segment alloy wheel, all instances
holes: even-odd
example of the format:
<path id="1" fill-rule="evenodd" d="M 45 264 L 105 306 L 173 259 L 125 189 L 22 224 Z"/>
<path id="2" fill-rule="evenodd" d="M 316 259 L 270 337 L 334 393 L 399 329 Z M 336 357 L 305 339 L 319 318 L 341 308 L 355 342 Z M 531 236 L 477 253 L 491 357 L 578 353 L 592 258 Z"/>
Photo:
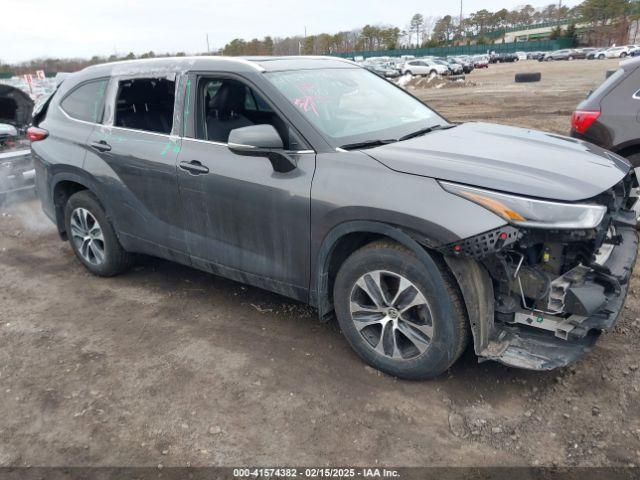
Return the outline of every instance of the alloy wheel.
<path id="1" fill-rule="evenodd" d="M 105 259 L 105 249 L 104 238 L 101 226 L 91 212 L 84 208 L 77 208 L 72 212 L 70 221 L 72 241 L 81 257 L 90 264 L 99 265 L 103 263 Z"/>
<path id="2" fill-rule="evenodd" d="M 350 308 L 351 318 L 356 329 L 369 346 L 379 354 L 397 360 L 407 360 L 423 354 L 430 347 L 434 332 L 431 310 L 425 297 L 413 283 L 402 275 L 382 270 L 376 270 L 364 274 L 355 282 L 350 295 Z"/>

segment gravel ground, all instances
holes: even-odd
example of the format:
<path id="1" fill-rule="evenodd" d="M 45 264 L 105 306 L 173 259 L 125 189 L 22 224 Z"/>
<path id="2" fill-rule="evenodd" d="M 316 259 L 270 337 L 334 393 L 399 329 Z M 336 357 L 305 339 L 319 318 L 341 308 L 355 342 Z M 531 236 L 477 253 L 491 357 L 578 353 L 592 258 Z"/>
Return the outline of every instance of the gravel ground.
<path id="1" fill-rule="evenodd" d="M 470 350 L 447 374 L 432 382 L 404 382 L 381 374 L 364 365 L 349 348 L 334 325 L 318 324 L 311 309 L 278 296 L 157 259 L 143 259 L 130 273 L 106 280 L 86 274 L 66 243 L 62 243 L 33 198 L 17 198 L 0 208 L 0 402 L 0 466 L 40 465 L 75 466 L 292 465 L 487 466 L 502 465 L 623 466 L 640 464 L 640 285 L 637 275 L 633 277 L 630 295 L 618 326 L 604 335 L 586 358 L 573 367 L 548 373 L 525 372 L 490 363 L 479 364 Z M 570 113 L 586 92 L 596 86 L 615 62 L 578 61 L 553 63 L 521 62 L 473 72 L 464 88 L 432 88 L 413 91 L 452 120 L 483 120 L 567 133 Z M 514 84 L 512 75 L 518 71 L 542 71 L 543 81 L 537 84 Z"/>

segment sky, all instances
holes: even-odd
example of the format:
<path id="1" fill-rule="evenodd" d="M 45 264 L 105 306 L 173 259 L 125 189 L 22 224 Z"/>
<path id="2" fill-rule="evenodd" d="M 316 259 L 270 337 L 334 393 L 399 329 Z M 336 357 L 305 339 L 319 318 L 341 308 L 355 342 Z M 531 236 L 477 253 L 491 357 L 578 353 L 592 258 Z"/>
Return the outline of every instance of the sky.
<path id="1" fill-rule="evenodd" d="M 234 38 L 252 39 L 266 36 L 281 37 L 296 35 L 313 34 L 353 29 L 369 24 L 389 24 L 404 28 L 415 12 L 428 16 L 459 15 L 460 5 L 459 0 L 270 0 L 177 0 L 172 2 L 161 0 L 1 0 L 3 14 L 0 29 L 0 62 L 11 63 L 42 57 L 75 57 L 88 58 L 94 55 L 126 54 L 132 50 L 136 55 L 152 50 L 157 53 L 176 52 L 197 53 L 207 51 L 206 37 L 208 33 L 211 50 L 219 49 Z M 463 12 L 467 14 L 483 8 L 494 11 L 503 8 L 511 9 L 528 2 L 537 8 L 549 4 L 552 0 L 463 0 Z M 579 0 L 564 0 L 563 5 L 572 6 L 579 4 Z"/>

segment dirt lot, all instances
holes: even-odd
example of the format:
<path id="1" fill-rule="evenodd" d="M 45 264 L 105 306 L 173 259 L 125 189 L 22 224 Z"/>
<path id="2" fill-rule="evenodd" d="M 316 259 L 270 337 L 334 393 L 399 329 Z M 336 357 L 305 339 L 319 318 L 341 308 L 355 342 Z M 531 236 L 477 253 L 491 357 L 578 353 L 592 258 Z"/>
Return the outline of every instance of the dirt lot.
<path id="1" fill-rule="evenodd" d="M 640 281 L 636 274 L 627 306 L 616 329 L 604 335 L 592 352 L 574 367 L 550 373 L 523 372 L 491 363 L 479 364 L 470 350 L 443 378 L 429 382 L 404 382 L 378 373 L 363 364 L 349 348 L 334 325 L 318 324 L 311 310 L 287 299 L 160 260 L 146 259 L 126 275 L 106 280 L 88 275 L 32 199 L 19 199 L 0 209 L 0 343 L 0 465 L 349 465 L 421 466 L 426 465 L 640 465 Z M 596 86 L 615 62 L 578 61 L 543 64 L 532 62 L 495 66 L 468 76 L 476 85 L 414 91 L 452 120 L 486 120 L 567 133 L 571 112 L 586 92 Z M 513 73 L 519 71 L 543 71 L 543 81 L 536 84 L 514 84 Z"/>

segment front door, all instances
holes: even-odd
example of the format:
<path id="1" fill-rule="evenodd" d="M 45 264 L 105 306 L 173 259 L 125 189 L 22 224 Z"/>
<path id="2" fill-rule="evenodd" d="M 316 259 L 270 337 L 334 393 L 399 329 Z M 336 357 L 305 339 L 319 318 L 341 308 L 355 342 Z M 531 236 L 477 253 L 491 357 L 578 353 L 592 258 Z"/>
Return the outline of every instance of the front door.
<path id="1" fill-rule="evenodd" d="M 256 90 L 237 79 L 221 77 L 203 77 L 197 79 L 193 95 L 195 119 L 195 138 L 184 138 L 178 158 L 178 178 L 187 231 L 187 239 L 193 264 L 228 277 L 302 299 L 306 299 L 309 279 L 310 233 L 310 193 L 315 164 L 315 153 L 311 151 L 301 152 L 305 146 L 286 122 Z M 298 167 L 286 174 L 275 172 L 269 160 L 263 157 L 238 155 L 230 151 L 226 144 L 230 130 L 250 125 L 270 123 L 281 133 L 286 149 L 299 152 L 291 155 Z"/>

